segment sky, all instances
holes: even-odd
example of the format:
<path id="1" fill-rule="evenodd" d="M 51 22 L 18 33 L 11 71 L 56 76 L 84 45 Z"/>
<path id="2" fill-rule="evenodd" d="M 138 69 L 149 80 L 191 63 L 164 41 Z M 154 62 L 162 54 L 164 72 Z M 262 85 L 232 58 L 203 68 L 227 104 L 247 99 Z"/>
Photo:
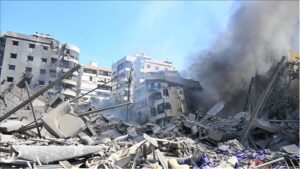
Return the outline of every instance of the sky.
<path id="1" fill-rule="evenodd" d="M 225 29 L 230 16 L 233 12 L 235 3 L 231 1 L 133 1 L 71 1 L 0 1 L 1 8 L 0 13 L 0 32 L 10 31 L 27 34 L 33 34 L 36 32 L 51 34 L 61 42 L 74 44 L 80 48 L 80 63 L 83 64 L 87 63 L 91 60 L 98 62 L 99 66 L 110 68 L 113 62 L 127 55 L 133 55 L 139 52 L 142 52 L 154 58 L 172 61 L 176 70 L 183 71 L 187 68 L 187 63 L 188 57 L 209 46 L 220 32 Z"/>

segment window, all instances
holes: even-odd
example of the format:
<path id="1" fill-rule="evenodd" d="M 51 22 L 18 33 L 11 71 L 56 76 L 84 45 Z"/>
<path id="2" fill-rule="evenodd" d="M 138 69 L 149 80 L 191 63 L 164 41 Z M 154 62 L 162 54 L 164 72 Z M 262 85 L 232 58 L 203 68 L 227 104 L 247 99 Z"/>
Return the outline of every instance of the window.
<path id="1" fill-rule="evenodd" d="M 11 53 L 10 56 L 10 58 L 16 59 L 17 58 L 17 54 L 13 53 Z"/>
<path id="2" fill-rule="evenodd" d="M 152 67 L 148 64 L 147 63 L 147 68 L 151 68 Z"/>
<path id="3" fill-rule="evenodd" d="M 25 72 L 32 72 L 32 68 L 30 67 L 26 67 L 25 70 Z"/>
<path id="4" fill-rule="evenodd" d="M 45 50 L 48 50 L 48 46 L 43 46 L 44 51 Z"/>
<path id="5" fill-rule="evenodd" d="M 160 92 L 156 92 L 152 94 L 151 94 L 149 98 L 149 99 L 151 102 L 162 99 L 161 93 Z"/>
<path id="6" fill-rule="evenodd" d="M 41 75 L 46 74 L 46 70 L 44 69 L 40 69 L 40 73 Z"/>
<path id="7" fill-rule="evenodd" d="M 27 56 L 27 61 L 33 61 L 33 56 L 29 56 L 31 55 Z"/>
<path id="8" fill-rule="evenodd" d="M 31 48 L 31 49 L 35 48 L 35 44 L 29 44 L 29 48 Z"/>
<path id="9" fill-rule="evenodd" d="M 18 41 L 14 41 L 13 39 L 12 43 L 14 46 L 18 46 L 19 44 L 19 42 Z"/>
<path id="10" fill-rule="evenodd" d="M 151 107 L 150 110 L 151 115 L 154 116 L 157 114 L 156 109 L 155 107 Z"/>
<path id="11" fill-rule="evenodd" d="M 155 66 L 155 70 L 159 70 L 159 67 L 157 66 Z"/>
<path id="12" fill-rule="evenodd" d="M 15 65 L 9 65 L 9 70 L 15 70 Z"/>
<path id="13" fill-rule="evenodd" d="M 14 78 L 12 77 L 7 77 L 7 82 L 13 82 L 14 80 Z"/>
<path id="14" fill-rule="evenodd" d="M 171 109 L 171 104 L 167 102 L 163 103 L 162 103 L 157 106 L 157 111 L 159 114 L 164 112 L 166 110 Z"/>
<path id="15" fill-rule="evenodd" d="M 163 89 L 163 96 L 164 96 L 168 97 L 169 95 L 168 90 L 167 89 Z"/>
<path id="16" fill-rule="evenodd" d="M 93 81 L 93 79 L 91 75 L 89 78 L 90 81 Z"/>
<path id="17" fill-rule="evenodd" d="M 55 77 L 56 75 L 56 70 L 50 70 L 50 75 L 51 77 Z"/>
<path id="18" fill-rule="evenodd" d="M 66 54 L 70 54 L 70 50 L 68 48 L 66 51 Z"/>
<path id="19" fill-rule="evenodd" d="M 43 84 L 44 86 L 45 82 L 40 80 L 39 79 L 38 84 L 42 86 Z"/>
<path id="20" fill-rule="evenodd" d="M 42 62 L 43 63 L 47 63 L 47 58 L 41 58 Z"/>
<path id="21" fill-rule="evenodd" d="M 49 81 L 49 84 L 53 83 L 51 82 L 53 81 Z"/>
<path id="22" fill-rule="evenodd" d="M 57 59 L 55 58 L 51 58 L 51 64 L 55 64 L 57 61 Z"/>

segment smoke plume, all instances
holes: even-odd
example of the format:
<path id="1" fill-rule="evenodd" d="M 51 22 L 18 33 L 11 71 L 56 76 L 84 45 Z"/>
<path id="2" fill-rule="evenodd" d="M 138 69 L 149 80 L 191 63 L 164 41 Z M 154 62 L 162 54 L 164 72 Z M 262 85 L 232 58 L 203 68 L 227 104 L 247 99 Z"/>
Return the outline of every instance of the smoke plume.
<path id="1" fill-rule="evenodd" d="M 251 78 L 257 74 L 265 74 L 275 63 L 279 61 L 282 55 L 287 55 L 287 50 L 291 49 L 298 50 L 299 40 L 299 1 L 247 1 L 241 3 L 239 7 L 231 17 L 226 30 L 220 34 L 212 46 L 196 56 L 196 63 L 191 64 L 190 71 L 191 77 L 197 80 L 202 84 L 204 90 L 202 101 L 208 103 L 224 100 L 225 102 L 240 101 L 245 101 L 236 94 L 242 91 L 246 91 Z"/>

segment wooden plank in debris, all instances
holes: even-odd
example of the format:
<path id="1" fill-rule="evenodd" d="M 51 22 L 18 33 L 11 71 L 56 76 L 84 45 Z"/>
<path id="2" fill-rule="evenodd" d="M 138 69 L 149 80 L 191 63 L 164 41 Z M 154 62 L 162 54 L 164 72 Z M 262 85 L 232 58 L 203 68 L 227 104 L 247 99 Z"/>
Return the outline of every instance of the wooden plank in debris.
<path id="1" fill-rule="evenodd" d="M 152 144 L 153 146 L 158 147 L 158 144 L 156 140 L 144 133 L 143 136 L 145 139 L 146 140 Z"/>
<path id="2" fill-rule="evenodd" d="M 155 152 L 156 156 L 159 160 L 161 165 L 162 165 L 163 169 L 168 169 L 168 163 L 164 156 L 163 155 L 158 148 L 157 150 L 156 148 Z"/>

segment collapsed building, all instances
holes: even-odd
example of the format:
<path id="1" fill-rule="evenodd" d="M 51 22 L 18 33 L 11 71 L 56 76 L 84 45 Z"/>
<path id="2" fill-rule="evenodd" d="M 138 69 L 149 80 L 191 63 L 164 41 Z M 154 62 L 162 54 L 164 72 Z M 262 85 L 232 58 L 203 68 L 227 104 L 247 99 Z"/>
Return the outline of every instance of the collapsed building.
<path id="1" fill-rule="evenodd" d="M 132 112 L 131 116 L 135 116 L 138 123 L 117 119 L 114 114 L 104 115 L 103 111 L 133 104 L 129 102 L 85 111 L 76 111 L 76 98 L 70 101 L 63 101 L 55 106 L 51 106 L 42 94 L 59 82 L 71 75 L 79 69 L 79 65 L 71 69 L 55 80 L 49 85 L 36 92 L 28 90 L 27 95 L 21 95 L 22 91 L 27 90 L 26 84 L 30 82 L 31 76 L 27 75 L 15 83 L 2 95 L 9 106 L 1 106 L 0 129 L 0 166 L 12 168 L 16 167 L 41 168 L 167 168 L 175 169 L 180 168 L 247 168 L 274 167 L 299 168 L 299 148 L 296 142 L 289 137 L 283 138 L 279 133 L 287 133 L 289 129 L 294 136 L 299 132 L 293 124 L 299 124 L 299 119 L 279 119 L 280 115 L 268 121 L 271 125 L 265 123 L 265 119 L 259 118 L 264 102 L 266 107 L 273 100 L 267 98 L 276 90 L 270 90 L 275 83 L 275 79 L 292 75 L 297 78 L 300 63 L 292 64 L 285 62 L 284 57 L 272 71 L 271 75 L 257 103 L 251 112 L 241 112 L 231 116 L 223 117 L 219 116 L 226 103 L 221 101 L 204 113 L 192 112 L 189 103 L 184 99 L 188 96 L 185 91 L 192 90 L 203 90 L 198 82 L 182 78 L 175 72 L 161 72 L 149 73 L 148 77 L 137 91 L 136 96 L 137 100 L 132 100 L 138 104 L 132 106 L 132 110 L 149 115 L 150 120 L 144 122 Z M 264 137 L 256 136 L 260 131 L 260 135 L 271 136 L 273 140 L 281 138 L 280 144 L 275 147 Z M 13 104 L 14 100 L 19 100 L 17 105 Z M 279 121 L 281 125 L 273 125 Z M 143 106 L 136 106 L 140 104 L 146 104 Z M 292 72 L 284 70 L 293 70 Z"/>
<path id="2" fill-rule="evenodd" d="M 185 91 L 190 89 L 197 90 L 201 90 L 200 83 L 189 79 L 185 79 L 179 76 L 178 72 L 174 71 L 161 71 L 159 72 L 151 72 L 146 75 L 145 80 L 136 91 L 133 96 L 134 96 L 132 112 L 137 112 L 137 116 L 140 122 L 144 121 L 145 123 L 149 119 L 154 122 L 161 119 L 168 117 L 176 116 L 185 115 L 189 112 L 188 108 L 188 103 L 185 98 L 189 97 Z M 141 117 L 144 119 L 142 121 Z"/>

